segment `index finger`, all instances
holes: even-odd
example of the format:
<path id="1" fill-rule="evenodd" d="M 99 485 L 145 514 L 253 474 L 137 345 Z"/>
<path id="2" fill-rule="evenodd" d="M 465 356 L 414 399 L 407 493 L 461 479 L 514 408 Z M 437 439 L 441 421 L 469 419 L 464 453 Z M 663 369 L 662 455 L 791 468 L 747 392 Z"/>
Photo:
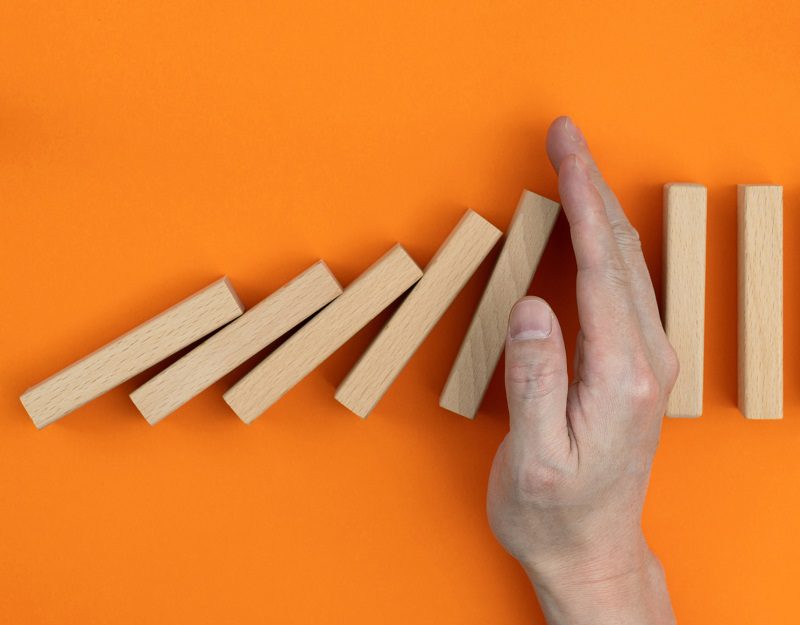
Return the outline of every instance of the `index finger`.
<path id="1" fill-rule="evenodd" d="M 598 347 L 601 356 L 616 352 L 612 347 L 632 348 L 639 336 L 638 318 L 632 300 L 629 271 L 621 256 L 602 198 L 590 178 L 586 164 L 576 155 L 568 155 L 562 162 L 559 171 L 559 192 L 562 205 L 568 221 L 578 269 L 577 280 L 577 299 L 580 324 L 584 334 L 586 347 L 593 351 L 593 346 Z"/>
<path id="2" fill-rule="evenodd" d="M 623 261 L 628 267 L 630 274 L 630 282 L 636 308 L 645 337 L 656 349 L 664 339 L 664 335 L 652 282 L 642 251 L 638 235 L 622 208 L 617 198 L 603 177 L 582 132 L 568 117 L 560 117 L 551 124 L 547 137 L 547 153 L 557 172 L 564 158 L 572 154 L 577 155 L 586 164 L 590 179 L 601 197 Z"/>

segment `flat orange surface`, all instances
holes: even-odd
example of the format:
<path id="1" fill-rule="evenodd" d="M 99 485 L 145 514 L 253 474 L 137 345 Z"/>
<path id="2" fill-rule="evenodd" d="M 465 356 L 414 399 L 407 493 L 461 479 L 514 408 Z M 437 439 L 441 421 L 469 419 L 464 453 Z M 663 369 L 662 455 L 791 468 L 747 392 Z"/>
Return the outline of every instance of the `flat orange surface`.
<path id="1" fill-rule="evenodd" d="M 0 5 L 0 250 L 3 272 L 0 419 L 0 619 L 1 623 L 281 623 L 541 623 L 535 596 L 519 567 L 494 541 L 484 515 L 485 486 L 493 452 L 508 428 L 500 374 L 475 422 L 438 409 L 438 396 L 490 269 L 486 262 L 367 421 L 360 421 L 333 400 L 334 389 L 380 326 L 374 322 L 249 428 L 230 413 L 220 396 L 243 372 L 231 375 L 154 428 L 148 425 L 126 397 L 144 375 L 41 431 L 36 430 L 17 400 L 23 390 L 225 273 L 250 306 L 316 260 L 323 257 L 345 285 L 397 240 L 424 264 L 468 206 L 505 229 L 523 187 L 554 197 L 557 184 L 542 147 L 550 119 L 568 112 L 582 128 L 640 233 L 657 288 L 661 271 L 661 186 L 668 181 L 699 181 L 709 187 L 709 220 L 705 414 L 701 419 L 666 421 L 646 510 L 647 535 L 665 565 L 680 623 L 797 624 L 800 571 L 800 251 L 792 244 L 800 227 L 800 43 L 798 2 L 390 2 L 5 2 Z M 785 184 L 785 420 L 748 423 L 736 409 L 736 182 Z M 565 223 L 560 219 L 531 290 L 551 301 L 574 345 L 574 264 Z"/>

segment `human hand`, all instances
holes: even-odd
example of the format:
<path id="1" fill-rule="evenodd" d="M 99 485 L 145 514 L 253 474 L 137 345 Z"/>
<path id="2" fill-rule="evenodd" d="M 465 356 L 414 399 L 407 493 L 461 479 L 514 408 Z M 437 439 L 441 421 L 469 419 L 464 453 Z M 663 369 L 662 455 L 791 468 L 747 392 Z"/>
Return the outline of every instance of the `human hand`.
<path id="1" fill-rule="evenodd" d="M 491 472 L 487 503 L 490 524 L 499 541 L 522 564 L 534 585 L 549 624 L 674 623 L 662 569 L 647 545 L 641 529 L 641 517 L 653 456 L 658 445 L 664 405 L 678 373 L 678 360 L 663 331 L 654 292 L 637 235 L 596 166 L 582 133 L 568 118 L 559 118 L 549 127 L 546 150 L 559 178 L 559 195 L 568 221 L 577 264 L 577 299 L 580 329 L 577 339 L 573 382 L 568 382 L 566 353 L 560 326 L 548 304 L 533 296 L 519 301 L 511 312 L 506 347 L 506 386 L 511 430 L 499 448 Z"/>

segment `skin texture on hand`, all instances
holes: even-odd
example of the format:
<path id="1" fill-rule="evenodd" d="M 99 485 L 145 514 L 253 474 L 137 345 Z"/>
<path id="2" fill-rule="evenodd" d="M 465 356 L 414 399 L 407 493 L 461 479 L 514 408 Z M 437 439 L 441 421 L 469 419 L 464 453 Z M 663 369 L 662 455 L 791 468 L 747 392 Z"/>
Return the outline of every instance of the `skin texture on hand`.
<path id="1" fill-rule="evenodd" d="M 497 451 L 490 478 L 487 505 L 490 524 L 499 541 L 522 564 L 535 587 L 549 625 L 659 624 L 675 622 L 661 566 L 647 545 L 640 525 L 652 460 L 658 444 L 665 403 L 678 372 L 678 361 L 664 334 L 650 277 L 642 254 L 638 236 L 596 166 L 582 133 L 567 117 L 555 119 L 548 132 L 547 152 L 559 179 L 559 195 L 569 224 L 577 266 L 577 301 L 580 326 L 574 359 L 574 380 L 568 381 L 566 353 L 559 322 L 546 302 L 533 296 L 521 299 L 510 314 L 506 347 L 506 386 L 511 430 Z"/>

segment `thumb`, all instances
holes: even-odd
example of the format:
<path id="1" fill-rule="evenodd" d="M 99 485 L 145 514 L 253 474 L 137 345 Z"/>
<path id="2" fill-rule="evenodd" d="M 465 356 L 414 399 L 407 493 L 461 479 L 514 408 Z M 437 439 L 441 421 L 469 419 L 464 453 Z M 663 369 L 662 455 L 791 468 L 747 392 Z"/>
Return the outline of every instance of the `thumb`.
<path id="1" fill-rule="evenodd" d="M 505 379 L 511 431 L 525 445 L 540 449 L 544 446 L 551 447 L 561 441 L 568 443 L 566 412 L 568 385 L 567 363 L 564 343 L 560 326 L 551 308 L 542 298 L 527 297 L 517 301 L 510 314 L 505 353 Z"/>

